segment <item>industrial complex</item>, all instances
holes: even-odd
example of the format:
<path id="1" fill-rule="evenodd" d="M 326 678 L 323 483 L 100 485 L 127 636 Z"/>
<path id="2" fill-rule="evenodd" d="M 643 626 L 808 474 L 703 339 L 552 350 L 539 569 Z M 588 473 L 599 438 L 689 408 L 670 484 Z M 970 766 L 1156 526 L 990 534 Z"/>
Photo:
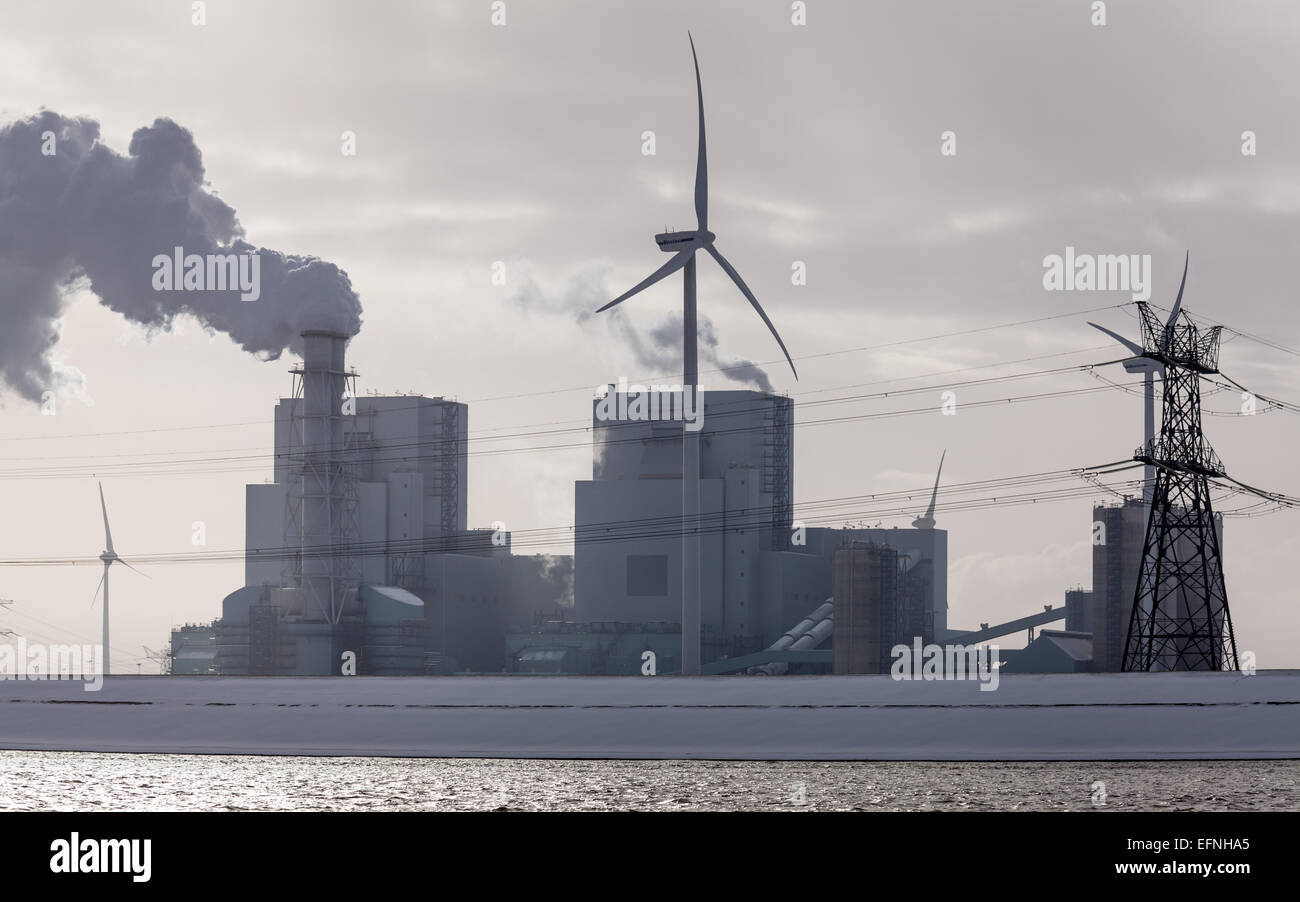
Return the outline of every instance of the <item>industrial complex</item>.
<path id="1" fill-rule="evenodd" d="M 1201 432 L 1199 379 L 1218 372 L 1219 327 L 1202 329 L 1180 312 L 1187 271 L 1167 322 L 1140 300 L 1141 344 L 1093 323 L 1132 352 L 1124 368 L 1146 376 L 1145 443 L 1121 468 L 1145 467 L 1141 497 L 1093 509 L 1093 588 L 1066 590 L 1064 602 L 1007 622 L 961 631 L 948 623 L 948 533 L 936 525 L 943 455 L 927 509 L 907 529 L 808 527 L 794 517 L 794 399 L 764 390 L 704 391 L 699 387 L 696 254 L 710 255 L 762 319 L 797 379 L 794 360 L 757 298 L 717 247 L 710 226 L 703 90 L 692 38 L 698 110 L 694 230 L 660 232 L 654 240 L 672 259 L 595 312 L 609 309 L 682 271 L 682 386 L 609 385 L 592 403 L 592 477 L 574 484 L 573 556 L 515 556 L 505 529 L 470 529 L 467 508 L 469 406 L 439 397 L 358 395 L 344 352 L 353 331 L 314 327 L 301 333 L 302 363 L 293 370 L 293 390 L 276 405 L 274 481 L 247 486 L 245 583 L 223 599 L 220 619 L 173 634 L 174 669 L 231 675 L 604 674 L 864 674 L 890 672 L 894 648 L 939 644 L 972 648 L 1024 631 L 1031 642 L 998 662 L 1007 671 L 1235 670 L 1237 653 L 1222 569 L 1222 519 L 1210 506 L 1210 480 L 1228 476 Z M 1164 384 L 1161 434 L 1155 434 L 1154 381 Z M 106 514 L 105 574 L 114 561 Z M 1065 629 L 1037 629 L 1063 620 Z"/>
<path id="2" fill-rule="evenodd" d="M 188 625 L 172 635 L 174 671 L 249 675 L 363 673 L 390 675 L 451 672 L 640 673 L 646 651 L 654 652 L 656 672 L 672 672 L 680 661 L 681 424 L 593 418 L 593 479 L 576 483 L 574 557 L 512 555 L 508 534 L 467 528 L 467 405 L 439 398 L 358 396 L 344 357 L 344 334 L 305 332 L 303 363 L 293 370 L 294 392 L 275 406 L 275 481 L 247 486 L 245 584 L 224 598 L 221 616 L 211 627 Z M 911 530 L 806 528 L 793 522 L 793 401 L 757 390 L 708 393 L 701 420 L 702 645 L 705 663 L 719 672 L 761 655 L 830 601 L 836 550 L 857 544 L 885 553 L 927 636 L 946 634 L 946 533 L 927 519 Z M 829 670 L 825 652 L 802 666 Z"/>
<path id="3" fill-rule="evenodd" d="M 173 674 L 273 675 L 510 673 L 517 674 L 664 674 L 678 672 L 681 659 L 681 422 L 604 418 L 593 400 L 591 478 L 574 484 L 574 555 L 514 555 L 507 532 L 467 527 L 468 405 L 437 397 L 358 395 L 341 333 L 305 332 L 302 364 L 292 369 L 294 391 L 275 405 L 275 479 L 247 486 L 245 584 L 225 597 L 215 623 L 180 626 L 170 637 Z M 1001 652 L 1007 671 L 1063 672 L 1119 671 L 1142 552 L 1147 508 L 1139 498 L 1093 508 L 1093 588 L 1067 590 L 1064 602 L 1010 622 L 963 631 L 948 625 L 948 531 L 937 527 L 942 460 L 927 509 L 907 528 L 835 528 L 804 526 L 793 518 L 794 401 L 776 393 L 735 390 L 703 394 L 700 439 L 701 646 L 704 674 L 888 673 L 893 646 L 914 641 L 975 645 L 1022 632 L 1032 639 L 1025 650 Z M 618 410 L 636 409 L 636 399 L 609 385 Z"/>

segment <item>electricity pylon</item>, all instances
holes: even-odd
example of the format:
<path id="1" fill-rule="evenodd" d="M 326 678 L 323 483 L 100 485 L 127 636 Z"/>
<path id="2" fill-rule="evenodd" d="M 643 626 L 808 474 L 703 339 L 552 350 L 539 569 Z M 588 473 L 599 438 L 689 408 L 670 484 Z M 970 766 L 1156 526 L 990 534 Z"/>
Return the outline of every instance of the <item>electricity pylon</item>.
<path id="1" fill-rule="evenodd" d="M 1203 435 L 1199 380 L 1204 375 L 1217 373 L 1221 326 L 1203 332 L 1178 309 L 1167 323 L 1162 323 L 1145 303 L 1139 302 L 1144 356 L 1163 366 L 1164 378 L 1161 432 L 1136 452 L 1133 458 L 1157 469 L 1141 562 L 1122 665 L 1122 671 L 1237 670 L 1238 661 L 1224 578 L 1219 533 L 1209 494 L 1210 478 L 1227 476 L 1222 463 Z"/>

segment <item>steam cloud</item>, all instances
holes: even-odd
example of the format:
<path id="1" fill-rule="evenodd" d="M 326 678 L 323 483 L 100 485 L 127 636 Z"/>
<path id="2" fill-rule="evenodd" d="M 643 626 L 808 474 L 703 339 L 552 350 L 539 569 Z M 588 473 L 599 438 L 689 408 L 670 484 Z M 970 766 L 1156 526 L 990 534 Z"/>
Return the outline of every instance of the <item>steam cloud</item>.
<path id="1" fill-rule="evenodd" d="M 646 370 L 644 376 L 660 375 L 669 377 L 682 372 L 682 317 L 680 313 L 669 314 L 643 337 L 625 311 L 625 304 L 594 317 L 607 320 L 607 328 L 632 351 L 638 366 Z M 559 293 L 547 293 L 530 277 L 511 296 L 512 301 L 529 312 L 572 316 L 581 324 L 593 319 L 593 312 L 614 296 L 607 287 L 606 270 L 602 267 L 587 267 L 569 276 Z M 734 382 L 754 385 L 764 392 L 774 392 L 773 386 L 765 370 L 748 359 L 737 358 L 724 362 L 719 355 L 717 333 L 713 322 L 704 314 L 697 314 L 699 363 L 701 371 L 716 369 L 727 379 Z M 707 376 L 700 379 L 707 384 Z"/>
<path id="2" fill-rule="evenodd" d="M 58 363 L 52 355 L 68 290 L 85 283 L 107 307 L 152 330 L 169 331 L 176 316 L 191 314 L 207 329 L 226 333 L 245 350 L 269 361 L 294 348 L 305 328 L 331 329 L 353 336 L 360 328 L 361 303 L 344 270 L 315 257 L 283 254 L 247 243 L 233 207 L 206 189 L 201 154 L 190 132 L 164 117 L 134 132 L 126 157 L 99 142 L 99 123 L 45 111 L 0 128 L 0 333 L 0 378 L 24 398 L 38 401 L 45 390 L 77 391 L 81 374 Z M 238 291 L 154 291 L 152 259 L 179 246 L 189 255 L 255 252 L 260 256 L 261 299 L 243 302 Z M 54 134 L 54 154 L 42 154 L 46 132 Z"/>
<path id="3" fill-rule="evenodd" d="M 615 327 L 626 332 L 626 339 L 633 347 L 639 362 L 648 366 L 654 365 L 651 361 L 662 361 L 668 372 L 682 369 L 681 347 L 683 331 L 681 314 L 674 313 L 667 316 L 662 323 L 649 332 L 649 343 L 643 344 L 638 341 L 636 334 L 624 316 Z M 773 393 L 774 389 L 766 372 L 758 365 L 741 357 L 724 364 L 718 353 L 718 339 L 713 321 L 697 312 L 698 346 L 701 369 L 714 368 L 729 380 L 744 383 L 753 383 L 762 391 Z"/>
<path id="4" fill-rule="evenodd" d="M 573 557 L 569 555 L 560 556 L 548 554 L 535 555 L 538 562 L 540 578 L 545 581 L 550 598 L 560 607 L 573 608 L 574 585 Z"/>

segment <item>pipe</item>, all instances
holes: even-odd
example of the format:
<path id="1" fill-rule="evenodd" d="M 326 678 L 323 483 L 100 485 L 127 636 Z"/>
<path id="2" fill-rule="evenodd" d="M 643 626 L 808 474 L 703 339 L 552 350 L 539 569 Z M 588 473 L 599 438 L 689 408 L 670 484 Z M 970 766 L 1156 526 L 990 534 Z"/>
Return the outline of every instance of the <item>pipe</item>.
<path id="1" fill-rule="evenodd" d="M 795 650 L 815 648 L 831 634 L 833 627 L 833 600 L 828 600 L 784 634 L 766 650 L 770 651 Z M 783 662 L 774 662 L 752 668 L 749 672 L 758 675 L 779 675 L 787 672 L 789 666 Z"/>

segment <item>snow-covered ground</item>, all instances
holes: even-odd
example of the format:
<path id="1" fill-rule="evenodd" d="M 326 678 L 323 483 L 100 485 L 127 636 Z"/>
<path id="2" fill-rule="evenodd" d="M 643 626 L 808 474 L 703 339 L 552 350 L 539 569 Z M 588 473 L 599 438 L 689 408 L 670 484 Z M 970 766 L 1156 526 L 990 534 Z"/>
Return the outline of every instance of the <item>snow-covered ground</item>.
<path id="1" fill-rule="evenodd" d="M 945 760 L 1300 758 L 1300 671 L 1265 671 L 1253 676 L 1214 674 L 1003 675 L 996 691 L 980 691 L 977 681 L 895 681 L 887 676 L 826 677 L 597 677 L 275 678 L 110 677 L 99 692 L 85 692 L 80 682 L 0 681 L 0 748 L 85 751 L 463 757 L 851 760 L 856 759 Z"/>

